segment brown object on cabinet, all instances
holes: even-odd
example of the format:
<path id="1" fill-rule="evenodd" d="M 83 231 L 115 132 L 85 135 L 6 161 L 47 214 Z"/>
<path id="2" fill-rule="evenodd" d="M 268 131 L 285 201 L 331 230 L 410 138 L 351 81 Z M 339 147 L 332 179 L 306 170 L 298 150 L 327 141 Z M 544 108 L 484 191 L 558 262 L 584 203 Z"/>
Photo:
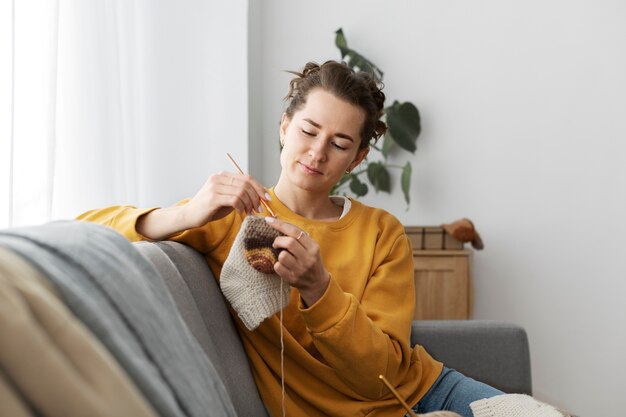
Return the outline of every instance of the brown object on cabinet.
<path id="1" fill-rule="evenodd" d="M 415 320 L 460 320 L 469 319 L 471 308 L 471 251 L 463 248 L 463 243 L 455 239 L 444 231 L 441 227 L 421 227 L 409 226 L 404 227 L 413 247 L 414 272 L 416 299 Z"/>

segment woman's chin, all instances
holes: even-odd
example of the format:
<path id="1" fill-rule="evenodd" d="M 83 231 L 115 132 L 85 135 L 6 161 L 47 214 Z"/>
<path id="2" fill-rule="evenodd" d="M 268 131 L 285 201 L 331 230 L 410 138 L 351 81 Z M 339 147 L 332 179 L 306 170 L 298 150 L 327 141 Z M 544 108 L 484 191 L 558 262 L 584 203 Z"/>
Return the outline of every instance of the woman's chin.
<path id="1" fill-rule="evenodd" d="M 319 177 L 303 176 L 299 175 L 291 182 L 297 187 L 308 192 L 315 193 L 324 193 L 328 194 L 332 187 L 323 183 Z"/>

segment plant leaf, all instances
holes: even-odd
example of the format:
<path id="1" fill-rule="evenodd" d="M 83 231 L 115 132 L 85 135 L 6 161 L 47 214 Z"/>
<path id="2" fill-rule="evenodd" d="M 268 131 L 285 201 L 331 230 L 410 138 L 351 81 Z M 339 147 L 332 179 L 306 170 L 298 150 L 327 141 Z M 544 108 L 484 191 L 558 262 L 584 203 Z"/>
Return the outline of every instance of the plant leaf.
<path id="1" fill-rule="evenodd" d="M 381 82 L 384 74 L 378 67 L 369 60 L 359 53 L 352 49 L 348 48 L 347 56 L 349 57 L 348 63 L 350 67 L 356 70 L 364 71 L 369 73 L 373 75 L 377 82 Z"/>
<path id="2" fill-rule="evenodd" d="M 377 183 L 380 190 L 389 193 L 391 192 L 391 178 L 389 172 L 385 166 L 383 165 L 380 170 L 377 177 Z"/>
<path id="3" fill-rule="evenodd" d="M 342 29 L 340 28 L 336 31 L 335 44 L 340 51 L 343 59 L 347 58 L 346 62 L 350 68 L 371 73 L 376 78 L 377 82 L 381 82 L 384 74 L 378 67 L 369 60 L 354 50 L 348 47 L 346 39 Z"/>
<path id="4" fill-rule="evenodd" d="M 412 167 L 409 160 L 403 168 L 401 178 L 401 185 L 405 200 L 407 202 L 407 206 L 410 202 L 410 197 L 409 195 L 411 179 L 412 171 Z"/>
<path id="5" fill-rule="evenodd" d="M 381 166 L 382 165 L 378 162 L 371 162 L 367 167 L 367 176 L 369 181 L 374 187 L 376 192 L 380 191 L 376 179 L 380 170 Z"/>
<path id="6" fill-rule="evenodd" d="M 380 191 L 389 192 L 391 191 L 391 178 L 389 172 L 384 164 L 380 162 L 374 162 L 369 164 L 367 172 L 370 183 L 375 187 L 376 192 Z"/>
<path id="7" fill-rule="evenodd" d="M 347 45 L 347 42 L 343 33 L 343 32 L 342 28 L 340 28 L 334 33 L 336 33 L 335 42 L 336 47 L 340 50 L 342 56 L 342 60 L 347 54 L 348 49 Z"/>
<path id="8" fill-rule="evenodd" d="M 357 197 L 361 197 L 367 194 L 369 190 L 366 184 L 360 181 L 356 175 L 353 175 L 350 184 L 350 189 Z"/>
<path id="9" fill-rule="evenodd" d="M 421 131 L 420 115 L 416 107 L 410 102 L 399 103 L 397 100 L 392 105 L 386 109 L 386 119 L 391 136 L 396 143 L 404 149 L 413 153 L 415 152 L 417 138 Z"/>
<path id="10" fill-rule="evenodd" d="M 384 136 L 383 141 L 382 150 L 381 152 L 384 158 L 386 159 L 392 149 L 393 149 L 395 142 L 395 141 L 388 129 Z"/>

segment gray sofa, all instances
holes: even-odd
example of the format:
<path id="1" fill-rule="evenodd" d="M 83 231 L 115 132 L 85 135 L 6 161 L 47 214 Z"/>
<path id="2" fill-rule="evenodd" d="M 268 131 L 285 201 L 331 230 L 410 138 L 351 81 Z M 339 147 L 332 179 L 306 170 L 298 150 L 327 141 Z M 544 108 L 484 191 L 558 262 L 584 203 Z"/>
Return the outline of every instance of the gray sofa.
<path id="1" fill-rule="evenodd" d="M 267 414 L 253 381 L 245 353 L 218 286 L 202 255 L 187 246 L 173 242 L 140 242 L 133 244 L 161 273 L 185 322 L 217 369 L 231 397 L 238 416 L 262 416 Z M 528 340 L 523 328 L 507 323 L 487 321 L 422 321 L 413 323 L 411 339 L 413 344 L 421 344 L 436 358 L 448 366 L 509 393 L 532 393 Z"/>
<path id="2" fill-rule="evenodd" d="M 61 417 L 91 415 L 101 417 L 132 415 L 151 417 L 268 416 L 257 391 L 243 347 L 220 290 L 203 256 L 189 247 L 175 242 L 130 242 L 111 229 L 87 222 L 61 221 L 38 226 L 0 231 L 0 415 L 31 417 L 42 415 Z M 414 322 L 411 343 L 424 345 L 434 357 L 474 378 L 487 382 L 507 392 L 531 393 L 528 343 L 523 328 L 497 322 L 460 321 L 456 322 Z"/>

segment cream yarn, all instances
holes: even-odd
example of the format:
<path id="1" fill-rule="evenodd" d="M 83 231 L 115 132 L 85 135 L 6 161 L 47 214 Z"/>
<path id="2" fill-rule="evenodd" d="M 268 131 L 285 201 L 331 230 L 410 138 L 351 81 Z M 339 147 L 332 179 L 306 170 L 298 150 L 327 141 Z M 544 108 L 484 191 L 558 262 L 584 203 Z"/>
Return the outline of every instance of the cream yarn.
<path id="1" fill-rule="evenodd" d="M 564 417 L 565 415 L 552 406 L 541 402 L 528 395 L 518 394 L 505 394 L 472 402 L 470 407 L 475 417 Z"/>
<path id="2" fill-rule="evenodd" d="M 280 311 L 289 303 L 290 285 L 281 285 L 282 280 L 275 273 L 271 274 L 262 273 L 251 266 L 245 255 L 245 241 L 246 237 L 264 227 L 270 228 L 277 237 L 280 233 L 267 224 L 263 217 L 249 215 L 244 220 L 222 269 L 220 279 L 220 287 L 224 295 L 249 331 L 257 328 L 262 321 Z"/>

